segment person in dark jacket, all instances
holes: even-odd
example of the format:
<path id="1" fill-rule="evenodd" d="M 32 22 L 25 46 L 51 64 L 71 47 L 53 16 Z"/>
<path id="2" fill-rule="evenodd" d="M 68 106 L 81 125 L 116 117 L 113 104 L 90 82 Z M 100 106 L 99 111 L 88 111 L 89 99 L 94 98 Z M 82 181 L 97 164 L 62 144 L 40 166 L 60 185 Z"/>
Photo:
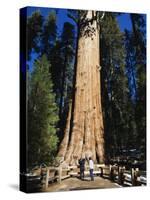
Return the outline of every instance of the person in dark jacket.
<path id="1" fill-rule="evenodd" d="M 80 168 L 80 179 L 83 180 L 84 179 L 84 175 L 85 165 L 85 159 L 84 158 L 80 158 L 79 162 Z"/>

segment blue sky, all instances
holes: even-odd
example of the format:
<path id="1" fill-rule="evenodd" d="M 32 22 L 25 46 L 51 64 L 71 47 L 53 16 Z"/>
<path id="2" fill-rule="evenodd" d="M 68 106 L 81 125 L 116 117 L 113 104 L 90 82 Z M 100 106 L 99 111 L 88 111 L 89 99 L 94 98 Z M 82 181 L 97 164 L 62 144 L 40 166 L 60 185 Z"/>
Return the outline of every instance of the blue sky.
<path id="1" fill-rule="evenodd" d="M 57 26 L 59 35 L 60 35 L 63 28 L 63 23 L 67 21 L 71 23 L 74 23 L 72 19 L 70 19 L 67 15 L 67 9 L 57 9 L 53 8 L 39 7 L 27 7 L 27 16 L 31 16 L 33 12 L 38 11 L 40 11 L 42 16 L 45 18 L 47 17 L 50 11 L 55 10 L 57 11 Z M 122 31 L 123 33 L 124 29 L 131 30 L 132 28 L 131 20 L 130 17 L 129 13 L 121 13 L 117 18 L 121 32 Z M 31 69 L 34 61 L 37 57 L 37 54 L 33 52 L 32 52 L 31 56 L 31 60 L 28 63 L 30 67 L 30 71 Z"/>
<path id="2" fill-rule="evenodd" d="M 54 10 L 58 11 L 57 15 L 58 16 L 57 18 L 57 22 L 58 32 L 60 35 L 63 28 L 63 25 L 65 21 L 70 21 L 68 22 L 74 23 L 72 19 L 70 19 L 67 15 L 67 9 L 57 9 L 53 8 L 39 7 L 28 7 L 27 10 L 27 16 L 31 16 L 33 12 L 38 11 L 40 11 L 42 16 L 45 18 L 47 17 L 50 11 Z M 117 16 L 118 23 L 119 21 L 120 30 L 123 31 L 124 31 L 124 29 L 132 30 L 131 29 L 131 21 L 128 13 L 124 13 L 118 17 Z M 28 63 L 30 67 L 31 67 L 34 61 L 37 57 L 37 54 L 36 53 L 32 53 L 31 59 Z"/>
<path id="3" fill-rule="evenodd" d="M 61 31 L 63 27 L 63 25 L 65 21 L 69 21 L 69 22 L 73 23 L 73 19 L 72 21 L 71 19 L 67 17 L 67 9 L 60 9 L 48 8 L 32 7 L 28 7 L 27 11 L 27 15 L 30 16 L 31 16 L 33 12 L 38 11 L 40 11 L 42 16 L 44 16 L 46 18 L 48 15 L 50 11 L 54 10 L 58 11 L 57 18 L 57 23 L 58 31 Z"/>
<path id="4" fill-rule="evenodd" d="M 67 9 L 59 9 L 49 8 L 33 7 L 28 7 L 27 11 L 27 15 L 30 16 L 31 16 L 34 11 L 38 11 L 38 9 L 45 18 L 51 10 L 57 10 L 58 12 L 57 25 L 60 30 L 62 30 L 63 26 L 63 24 L 66 20 L 67 21 L 73 22 L 73 20 L 71 20 L 71 19 L 67 17 Z M 129 13 L 122 13 L 122 15 L 121 15 L 117 18 L 119 23 L 120 29 L 122 32 L 125 28 L 130 30 L 131 28 L 131 23 L 129 15 Z"/>
<path id="5" fill-rule="evenodd" d="M 131 30 L 132 28 L 131 22 L 130 18 L 129 13 L 124 13 L 118 17 L 117 16 L 118 23 L 119 21 L 120 30 L 123 31 L 125 30 L 123 29 L 126 29 Z"/>
<path id="6" fill-rule="evenodd" d="M 40 11 L 42 16 L 45 18 L 47 17 L 50 11 L 55 10 L 57 13 L 57 31 L 60 36 L 63 29 L 64 22 L 66 22 L 66 21 L 71 23 L 74 24 L 74 21 L 67 16 L 67 9 L 60 9 L 50 8 L 32 7 L 28 7 L 27 10 L 27 16 L 31 16 L 33 12 L 38 11 Z M 130 13 L 119 13 L 122 14 L 118 16 L 117 19 L 120 29 L 122 32 L 126 29 L 130 31 L 131 31 L 132 27 L 130 16 Z M 38 56 L 38 54 L 33 52 L 31 54 L 31 60 L 27 62 L 29 66 L 30 71 L 32 71 L 33 68 L 32 68 L 34 61 Z M 132 91 L 133 93 L 135 92 L 133 91 Z M 146 15 L 145 16 L 146 18 Z M 133 95 L 134 97 L 134 94 Z"/>

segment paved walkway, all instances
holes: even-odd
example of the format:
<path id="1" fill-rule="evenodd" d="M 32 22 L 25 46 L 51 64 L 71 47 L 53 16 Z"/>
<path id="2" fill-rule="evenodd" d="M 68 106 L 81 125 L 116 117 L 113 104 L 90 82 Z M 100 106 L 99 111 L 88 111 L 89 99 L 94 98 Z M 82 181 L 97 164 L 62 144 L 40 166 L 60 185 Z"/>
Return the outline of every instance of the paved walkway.
<path id="1" fill-rule="evenodd" d="M 48 192 L 66 191 L 80 190 L 87 189 L 95 189 L 112 188 L 116 188 L 120 187 L 119 185 L 110 181 L 110 180 L 99 177 L 95 177 L 94 181 L 90 181 L 90 178 L 88 177 L 83 180 L 83 181 L 78 178 L 74 177 L 76 178 L 69 178 L 64 180 L 59 184 L 60 183 L 55 183 L 49 184 L 49 187 L 45 190 Z"/>

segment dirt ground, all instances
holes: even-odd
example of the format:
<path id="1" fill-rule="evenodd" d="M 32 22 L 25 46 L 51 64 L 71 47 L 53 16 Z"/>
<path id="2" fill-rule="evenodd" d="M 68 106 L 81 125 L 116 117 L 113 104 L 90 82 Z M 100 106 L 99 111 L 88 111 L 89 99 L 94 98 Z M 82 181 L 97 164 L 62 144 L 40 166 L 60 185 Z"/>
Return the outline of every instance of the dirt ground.
<path id="1" fill-rule="evenodd" d="M 72 177 L 74 178 L 69 178 L 62 181 L 60 184 L 56 182 L 56 183 L 49 184 L 49 186 L 46 190 L 42 190 L 48 192 L 67 191 L 80 190 L 91 189 L 95 189 L 112 188 L 117 188 L 121 187 L 117 184 L 110 181 L 110 180 L 99 177 L 95 177 L 94 181 L 91 181 L 89 177 L 87 177 L 83 180 L 78 179 L 80 178 Z"/>

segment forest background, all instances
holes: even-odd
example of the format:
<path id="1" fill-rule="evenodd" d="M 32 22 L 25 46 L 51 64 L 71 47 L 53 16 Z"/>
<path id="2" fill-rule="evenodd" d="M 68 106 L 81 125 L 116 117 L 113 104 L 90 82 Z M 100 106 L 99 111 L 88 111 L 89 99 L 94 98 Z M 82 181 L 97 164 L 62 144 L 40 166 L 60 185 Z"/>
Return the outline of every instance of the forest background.
<path id="1" fill-rule="evenodd" d="M 27 9 L 27 32 L 28 88 L 28 104 L 29 108 L 28 113 L 28 138 L 29 146 L 28 150 L 29 160 L 29 165 L 41 164 L 42 162 L 47 163 L 52 163 L 55 159 L 60 143 L 64 136 L 70 101 L 73 97 L 74 93 L 73 81 L 75 74 L 75 70 L 77 35 L 77 26 L 75 22 L 77 19 L 77 13 L 82 11 L 62 9 L 36 8 L 32 7 Z M 139 153 L 139 159 L 146 160 L 146 15 L 142 14 L 117 13 L 105 12 L 104 18 L 100 22 L 100 33 L 101 81 L 102 111 L 103 109 L 105 148 L 106 160 L 117 156 L 134 149 Z M 102 16 L 104 12 L 99 12 Z"/>
<path id="2" fill-rule="evenodd" d="M 29 5 L 49 7 L 77 8 L 94 9 L 99 8 L 99 10 L 116 11 L 147 13 L 147 43 L 150 44 L 150 24 L 149 3 L 145 0 L 139 0 L 135 2 L 130 0 L 121 0 L 116 3 L 112 0 L 107 0 L 99 2 L 99 0 L 92 0 L 94 1 L 87 0 L 85 5 L 84 1 L 75 0 L 77 1 L 70 0 L 70 1 L 66 0 L 56 1 L 33 0 L 31 5 L 31 1 L 25 0 L 20 1 L 16 0 L 12 1 L 5 0 L 0 8 L 1 10 L 0 14 L 1 16 L 1 27 L 4 27 L 1 30 L 1 52 L 3 56 L 1 58 L 1 62 L 2 66 L 8 66 L 0 68 L 1 73 L 0 84 L 1 95 L 0 102 L 0 120 L 4 123 L 1 123 L 0 130 L 3 135 L 3 140 L 1 140 L 0 150 L 2 163 L 6 164 L 0 166 L 1 171 L 3 171 L 5 166 L 5 171 L 9 171 L 10 179 L 6 179 L 6 173 L 1 173 L 1 196 L 6 198 L 7 197 L 13 199 L 26 199 L 27 196 L 22 193 L 18 192 L 18 188 L 19 156 L 19 87 L 19 59 L 18 61 L 19 53 L 19 33 L 18 29 L 19 25 L 19 8 Z M 120 195 L 118 194 L 118 190 L 107 190 L 107 197 L 105 190 L 89 191 L 84 192 L 78 191 L 74 192 L 75 196 L 72 196 L 72 192 L 68 193 L 50 193 L 42 194 L 42 198 L 40 194 L 29 195 L 28 199 L 42 199 L 46 200 L 50 198 L 54 199 L 58 199 L 62 198 L 68 199 L 73 198 L 73 199 L 85 197 L 85 195 L 88 200 L 99 195 L 107 199 L 120 199 L 120 196 L 124 199 L 130 198 L 133 194 L 137 200 L 148 196 L 149 192 L 149 178 L 148 179 L 148 187 L 143 188 L 139 188 L 137 193 L 137 188 L 127 189 L 120 190 Z M 147 77 L 147 91 L 149 94 L 149 79 L 150 81 L 149 72 L 149 68 L 146 69 L 148 70 Z M 147 105 L 147 120 L 149 120 L 149 105 Z M 150 49 L 148 44 L 147 49 L 147 54 L 150 54 Z M 150 62 L 149 57 L 147 57 L 147 63 L 149 66 Z M 147 142 L 149 147 L 149 135 L 147 135 Z M 8 48 L 11 53 L 8 60 Z M 148 157 L 148 172 L 149 170 L 149 155 Z M 6 10 L 10 14 L 6 16 Z M 147 128 L 149 131 L 149 124 L 147 124 Z M 10 27 L 11 29 L 11 38 L 10 35 Z M 147 100 L 149 100 L 149 96 L 147 96 Z M 11 26 L 6 26 L 7 23 Z M 11 17 L 11 24 L 10 21 L 10 15 Z M 7 139 L 9 134 L 9 140 Z M 149 154 L 149 148 L 147 153 Z M 11 168 L 9 167 L 11 162 Z M 8 119 L 9 121 L 9 127 L 8 124 Z"/>

